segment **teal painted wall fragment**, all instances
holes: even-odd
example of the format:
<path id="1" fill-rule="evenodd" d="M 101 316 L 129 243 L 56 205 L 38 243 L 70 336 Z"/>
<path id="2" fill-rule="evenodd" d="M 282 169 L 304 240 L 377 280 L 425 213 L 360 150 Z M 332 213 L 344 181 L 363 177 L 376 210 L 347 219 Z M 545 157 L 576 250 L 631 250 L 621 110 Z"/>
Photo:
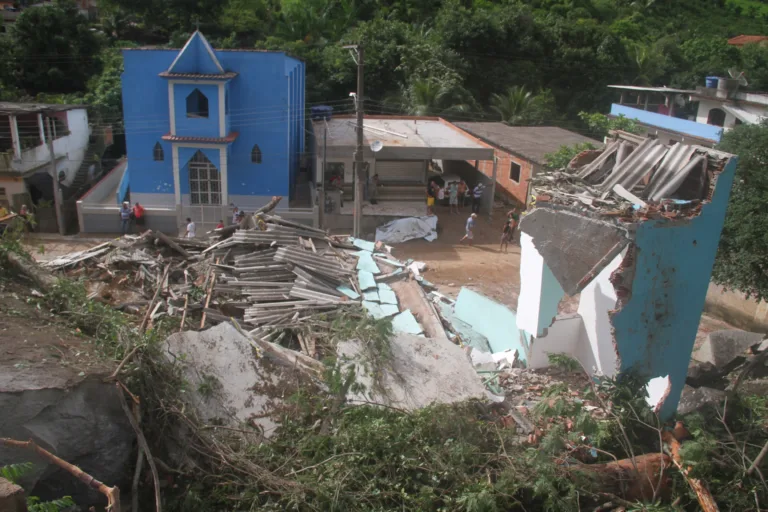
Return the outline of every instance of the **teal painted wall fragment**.
<path id="1" fill-rule="evenodd" d="M 684 383 L 702 312 L 723 225 L 738 158 L 732 157 L 718 176 L 712 201 L 703 205 L 700 215 L 690 219 L 650 221 L 636 225 L 634 275 L 630 284 L 626 283 L 630 295 L 627 301 L 612 317 L 616 346 L 620 360 L 620 373 L 632 370 L 648 378 L 670 376 L 671 391 L 660 412 L 663 418 L 667 418 L 675 412 Z"/>
<path id="2" fill-rule="evenodd" d="M 518 350 L 520 359 L 526 361 L 528 356 L 528 348 L 517 326 L 515 313 L 508 308 L 482 295 L 467 288 L 462 288 L 456 301 L 454 308 L 455 316 L 486 338 L 493 353 L 509 350 Z"/>

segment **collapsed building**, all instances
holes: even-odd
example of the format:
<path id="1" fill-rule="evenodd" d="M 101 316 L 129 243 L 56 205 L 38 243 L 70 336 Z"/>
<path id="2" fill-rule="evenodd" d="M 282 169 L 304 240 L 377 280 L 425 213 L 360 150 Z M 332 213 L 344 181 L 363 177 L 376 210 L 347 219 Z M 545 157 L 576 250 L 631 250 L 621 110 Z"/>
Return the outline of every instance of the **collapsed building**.
<path id="1" fill-rule="evenodd" d="M 533 207 L 521 220 L 521 288 L 515 322 L 528 365 L 534 368 L 548 366 L 548 354 L 563 353 L 575 357 L 590 374 L 610 376 L 631 372 L 662 384 L 657 409 L 664 417 L 674 413 L 684 384 L 724 221 L 737 161 L 735 156 L 709 148 L 679 143 L 669 146 L 656 140 L 618 131 L 612 132 L 604 150 L 584 152 L 576 157 L 567 168 L 538 175 L 532 179 Z M 578 296 L 578 313 L 568 316 L 558 315 L 558 305 L 565 296 Z"/>

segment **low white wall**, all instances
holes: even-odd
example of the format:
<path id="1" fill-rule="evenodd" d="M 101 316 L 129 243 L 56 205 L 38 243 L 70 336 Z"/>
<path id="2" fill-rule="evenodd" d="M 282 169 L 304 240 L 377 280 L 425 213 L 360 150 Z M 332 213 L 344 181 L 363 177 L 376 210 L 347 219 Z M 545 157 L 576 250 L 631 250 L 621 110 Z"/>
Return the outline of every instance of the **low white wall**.
<path id="1" fill-rule="evenodd" d="M 564 354 L 574 357 L 578 357 L 579 347 L 584 329 L 582 318 L 578 315 L 572 315 L 570 316 L 557 318 L 553 324 L 547 329 L 544 336 L 533 338 L 531 342 L 528 364 L 530 368 L 544 368 L 549 366 L 548 354 Z"/>

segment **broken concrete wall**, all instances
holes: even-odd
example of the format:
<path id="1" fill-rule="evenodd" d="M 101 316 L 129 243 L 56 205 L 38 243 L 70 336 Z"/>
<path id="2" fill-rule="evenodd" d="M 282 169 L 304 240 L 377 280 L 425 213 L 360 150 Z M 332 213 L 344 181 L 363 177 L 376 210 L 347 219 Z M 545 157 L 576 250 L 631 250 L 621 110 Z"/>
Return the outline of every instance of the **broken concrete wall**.
<path id="1" fill-rule="evenodd" d="M 544 336 L 537 337 L 532 340 L 528 362 L 529 368 L 545 368 L 549 366 L 549 354 L 565 354 L 576 358 L 588 371 L 594 366 L 594 362 L 587 337 L 583 320 L 580 315 L 576 314 L 565 317 L 560 317 L 547 329 Z"/>
<path id="2" fill-rule="evenodd" d="M 669 375 L 671 383 L 670 394 L 660 410 L 665 417 L 674 413 L 683 387 L 709 283 L 727 207 L 736 166 L 738 159 L 731 157 L 718 177 L 711 203 L 703 205 L 701 212 L 697 217 L 679 220 L 648 221 L 637 225 L 635 236 L 634 272 L 629 285 L 631 295 L 612 317 L 614 336 L 620 359 L 620 371 L 636 370 L 651 378 Z"/>
<path id="3" fill-rule="evenodd" d="M 545 331 L 553 321 L 558 312 L 558 305 L 565 293 L 542 256 L 534 245 L 533 237 L 523 231 L 520 236 L 521 253 L 520 274 L 520 292 L 518 302 L 516 327 L 535 336 L 543 335 Z"/>
<path id="4" fill-rule="evenodd" d="M 610 280 L 613 273 L 621 264 L 624 259 L 625 252 L 617 256 L 581 292 L 579 301 L 578 312 L 583 320 L 587 347 L 583 347 L 590 353 L 592 363 L 597 373 L 610 377 L 614 375 L 618 368 L 618 360 L 613 341 L 610 313 L 616 308 L 617 300 L 617 295 L 613 285 Z M 591 370 L 592 366 L 586 364 L 587 360 L 579 358 L 586 368 Z"/>

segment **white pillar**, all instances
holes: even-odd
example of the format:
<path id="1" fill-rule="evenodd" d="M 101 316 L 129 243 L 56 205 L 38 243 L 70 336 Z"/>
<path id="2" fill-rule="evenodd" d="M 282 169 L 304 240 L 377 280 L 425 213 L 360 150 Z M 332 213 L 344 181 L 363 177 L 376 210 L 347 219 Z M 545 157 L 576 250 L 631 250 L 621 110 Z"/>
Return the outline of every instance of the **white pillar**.
<path id="1" fill-rule="evenodd" d="M 174 88 L 174 81 L 170 80 L 168 83 L 169 109 L 170 123 L 170 135 L 176 135 L 175 109 Z"/>
<path id="2" fill-rule="evenodd" d="M 497 168 L 498 160 L 494 152 L 493 163 L 492 178 L 491 189 L 491 193 L 490 197 L 488 214 L 490 218 L 493 212 L 493 208 L 495 195 L 496 182 L 497 178 Z"/>
<path id="3" fill-rule="evenodd" d="M 43 118 L 42 114 L 38 114 L 37 118 L 38 118 L 39 135 L 41 140 L 43 144 L 47 143 L 45 132 L 45 126 L 44 128 Z"/>
<path id="4" fill-rule="evenodd" d="M 17 119 L 16 116 L 9 116 L 10 127 L 11 131 L 12 142 L 14 153 L 16 159 L 21 159 L 21 154 L 22 150 L 20 138 L 18 131 Z"/>
<path id="5" fill-rule="evenodd" d="M 225 83 L 218 83 L 218 93 L 219 115 L 219 136 L 223 138 L 227 135 L 226 131 L 225 112 Z M 225 159 L 222 157 L 222 161 Z"/>
<path id="6" fill-rule="evenodd" d="M 181 203 L 180 178 L 179 159 L 178 145 L 172 143 L 172 156 L 173 174 L 174 182 L 175 202 L 177 206 L 182 204 Z"/>
<path id="7" fill-rule="evenodd" d="M 227 147 L 225 146 L 220 148 L 220 164 L 221 188 L 221 202 L 222 206 L 226 206 L 229 204 L 228 197 L 228 162 Z"/>

